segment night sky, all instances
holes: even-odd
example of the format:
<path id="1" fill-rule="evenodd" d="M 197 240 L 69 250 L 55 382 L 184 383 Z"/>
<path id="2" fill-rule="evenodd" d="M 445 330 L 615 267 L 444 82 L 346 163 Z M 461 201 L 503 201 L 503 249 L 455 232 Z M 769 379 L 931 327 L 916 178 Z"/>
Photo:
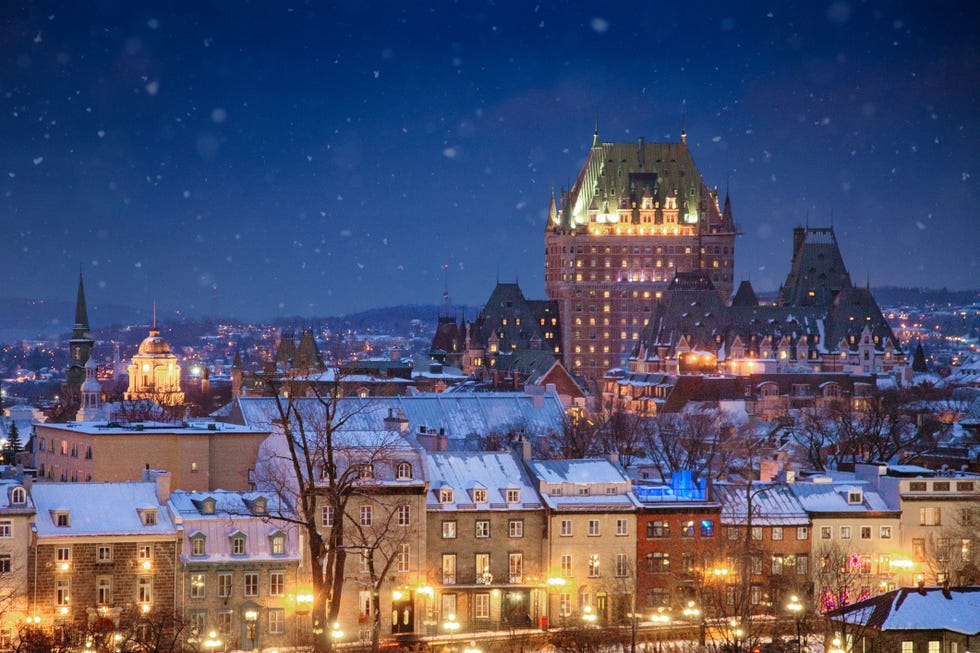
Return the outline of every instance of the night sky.
<path id="1" fill-rule="evenodd" d="M 736 220 L 744 233 L 737 245 L 736 281 L 748 277 L 758 290 L 775 290 L 788 270 L 792 226 L 834 224 L 853 278 L 862 284 L 960 288 L 979 287 L 977 221 L 980 138 L 980 11 L 970 2 L 829 2 L 715 3 L 350 2 L 7 2 L 0 4 L 0 295 L 71 300 L 81 265 L 90 303 L 159 304 L 161 315 L 215 313 L 260 319 L 289 315 L 329 315 L 401 303 L 439 303 L 443 291 L 445 262 L 453 302 L 480 305 L 497 280 L 519 280 L 529 298 L 543 298 L 543 230 L 551 189 L 574 181 L 591 143 L 595 117 L 605 141 L 678 140 L 683 118 L 692 153 L 708 184 L 730 189 Z"/>

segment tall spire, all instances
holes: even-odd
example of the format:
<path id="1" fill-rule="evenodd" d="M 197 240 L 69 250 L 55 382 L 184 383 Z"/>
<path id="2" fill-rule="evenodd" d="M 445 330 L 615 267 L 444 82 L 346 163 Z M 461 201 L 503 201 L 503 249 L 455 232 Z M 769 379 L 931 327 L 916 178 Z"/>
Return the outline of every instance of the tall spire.
<path id="1" fill-rule="evenodd" d="M 596 113 L 595 118 L 594 137 L 592 147 L 594 148 L 598 147 L 602 144 L 599 139 L 599 122 L 598 113 Z"/>
<path id="2" fill-rule="evenodd" d="M 74 326 L 73 331 L 87 334 L 90 330 L 87 312 L 87 307 L 85 298 L 83 277 L 80 269 L 79 275 L 75 313 Z M 80 334 L 75 337 L 87 337 Z"/>
<path id="3" fill-rule="evenodd" d="M 681 141 L 682 144 L 686 144 L 686 131 L 685 127 L 686 121 L 686 117 L 685 113 L 682 113 L 682 119 L 680 135 Z"/>

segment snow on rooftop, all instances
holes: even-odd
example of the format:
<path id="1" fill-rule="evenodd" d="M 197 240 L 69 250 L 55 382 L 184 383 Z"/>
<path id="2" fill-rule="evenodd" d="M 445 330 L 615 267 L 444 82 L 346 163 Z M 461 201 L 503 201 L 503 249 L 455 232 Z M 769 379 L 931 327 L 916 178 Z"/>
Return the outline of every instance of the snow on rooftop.
<path id="1" fill-rule="evenodd" d="M 35 483 L 31 490 L 36 508 L 36 525 L 38 536 L 44 537 L 99 535 L 129 535 L 172 534 L 176 532 L 166 507 L 158 503 L 155 482 L 116 482 L 112 483 Z M 139 511 L 147 507 L 156 509 L 155 524 L 145 524 Z M 56 513 L 68 511 L 68 526 L 56 526 Z"/>

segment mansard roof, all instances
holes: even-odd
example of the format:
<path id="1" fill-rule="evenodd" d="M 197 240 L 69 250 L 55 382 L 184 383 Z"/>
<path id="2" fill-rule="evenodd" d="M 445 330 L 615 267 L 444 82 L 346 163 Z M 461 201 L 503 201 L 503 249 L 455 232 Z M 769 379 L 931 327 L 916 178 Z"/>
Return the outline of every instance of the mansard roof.
<path id="1" fill-rule="evenodd" d="M 471 327 L 470 336 L 471 343 L 475 346 L 486 346 L 490 338 L 496 337 L 501 352 L 519 349 L 538 349 L 545 348 L 545 333 L 540 324 L 541 319 L 549 320 L 550 317 L 558 317 L 558 303 L 550 300 L 527 300 L 517 283 L 502 283 L 498 282 L 479 315 Z M 555 334 L 552 338 L 557 341 L 558 326 L 552 327 L 548 321 L 550 332 Z"/>
<path id="2" fill-rule="evenodd" d="M 780 289 L 776 303 L 785 306 L 830 306 L 840 291 L 852 287 L 851 280 L 845 265 L 832 227 L 826 228 L 795 227 L 793 237 L 793 253 L 790 271 L 783 285 Z"/>
<path id="3" fill-rule="evenodd" d="M 613 143 L 601 142 L 597 132 L 584 165 L 571 190 L 563 194 L 557 219 L 548 220 L 548 228 L 569 229 L 584 228 L 588 211 L 600 209 L 606 212 L 641 204 L 645 196 L 662 203 L 664 198 L 677 196 L 677 210 L 689 209 L 702 217 L 702 224 L 731 227 L 730 205 L 726 221 L 719 210 L 716 194 L 708 189 L 683 138 L 681 142 L 646 143 L 642 138 L 634 143 Z"/>
<path id="4" fill-rule="evenodd" d="M 759 305 L 758 299 L 751 284 L 748 280 L 742 280 L 735 294 L 732 299 L 732 306 L 745 307 L 754 307 Z"/>
<path id="5" fill-rule="evenodd" d="M 431 351 L 440 350 L 447 353 L 462 351 L 464 347 L 464 335 L 461 330 L 454 317 L 450 316 L 441 316 L 438 320 L 436 331 L 430 349 Z"/>

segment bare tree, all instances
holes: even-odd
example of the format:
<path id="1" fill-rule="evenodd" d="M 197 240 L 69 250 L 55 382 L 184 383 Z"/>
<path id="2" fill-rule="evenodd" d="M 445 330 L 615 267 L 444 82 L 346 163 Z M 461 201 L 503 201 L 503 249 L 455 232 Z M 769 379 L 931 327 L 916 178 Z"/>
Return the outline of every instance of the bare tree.
<path id="1" fill-rule="evenodd" d="M 840 456 L 856 461 L 887 461 L 914 445 L 918 436 L 909 414 L 903 407 L 903 397 L 898 390 L 875 391 L 866 396 L 854 399 L 851 403 L 842 402 L 835 405 L 833 417 L 837 426 L 837 436 Z"/>
<path id="2" fill-rule="evenodd" d="M 365 409 L 366 402 L 353 399 L 341 401 L 341 383 L 322 385 L 311 381 L 305 385 L 307 397 L 297 398 L 298 377 L 292 377 L 285 383 L 269 377 L 267 381 L 275 406 L 274 428 L 281 431 L 283 450 L 272 455 L 257 473 L 263 483 L 278 493 L 283 501 L 294 508 L 296 516 L 281 514 L 279 518 L 296 522 L 305 534 L 314 597 L 311 612 L 314 652 L 331 651 L 332 641 L 326 626 L 337 621 L 343 594 L 348 551 L 346 531 L 349 521 L 346 517 L 349 502 L 361 492 L 361 471 L 384 455 L 384 442 L 375 442 L 377 446 L 363 447 L 344 435 L 343 430 L 350 420 Z"/>
<path id="3" fill-rule="evenodd" d="M 959 509 L 955 519 L 947 520 L 940 532 L 931 534 L 926 542 L 926 564 L 938 582 L 948 582 L 955 585 L 969 585 L 976 584 L 980 578 L 980 567 L 978 567 L 978 555 L 975 544 L 976 536 L 976 526 L 980 521 L 980 505 L 963 505 Z"/>
<path id="4" fill-rule="evenodd" d="M 602 422 L 601 416 L 591 412 L 579 410 L 572 413 L 565 422 L 561 433 L 556 435 L 557 447 L 556 455 L 565 459 L 572 459 L 583 458 L 597 452 L 596 437 L 599 428 Z"/>
<path id="5" fill-rule="evenodd" d="M 695 482 L 700 478 L 710 472 L 718 456 L 721 431 L 724 426 L 722 418 L 718 411 L 713 409 L 698 409 L 675 413 L 667 413 L 657 416 L 650 428 L 644 428 L 641 432 L 644 438 L 646 450 L 660 472 L 662 480 L 668 481 L 672 471 L 690 471 Z"/>
<path id="6" fill-rule="evenodd" d="M 597 430 L 599 445 L 605 453 L 614 453 L 618 455 L 620 463 L 626 468 L 632 463 L 633 458 L 642 453 L 645 443 L 648 439 L 647 434 L 652 428 L 651 420 L 626 411 L 621 407 L 616 407 L 612 411 L 601 416 L 601 422 Z"/>
<path id="7" fill-rule="evenodd" d="M 805 449 L 808 462 L 813 469 L 822 471 L 826 468 L 828 456 L 837 442 L 837 424 L 833 416 L 839 413 L 839 409 L 819 407 L 802 409 L 792 434 L 793 441 Z"/>

